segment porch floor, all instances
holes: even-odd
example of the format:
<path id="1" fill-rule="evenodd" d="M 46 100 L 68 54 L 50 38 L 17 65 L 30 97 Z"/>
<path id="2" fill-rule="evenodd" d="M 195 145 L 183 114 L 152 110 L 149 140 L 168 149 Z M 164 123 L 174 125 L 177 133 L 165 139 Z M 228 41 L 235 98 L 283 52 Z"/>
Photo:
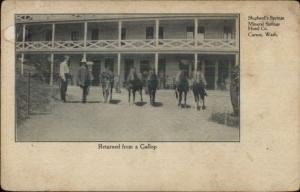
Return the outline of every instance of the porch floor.
<path id="1" fill-rule="evenodd" d="M 194 105 L 192 93 L 188 93 L 187 104 L 191 107 L 187 108 L 179 108 L 173 90 L 157 90 L 157 106 L 154 107 L 149 104 L 149 95 L 142 94 L 145 102 L 140 105 L 128 104 L 127 91 L 123 89 L 121 93 L 114 93 L 113 98 L 114 104 L 103 103 L 103 98 L 99 87 L 92 87 L 86 104 L 81 104 L 81 89 L 77 87 L 68 87 L 68 103 L 56 103 L 51 113 L 46 115 L 34 115 L 21 125 L 16 127 L 17 141 L 121 141 L 220 141 L 239 141 L 239 128 L 234 128 L 219 124 L 208 120 L 213 112 L 227 112 L 232 110 L 228 91 L 208 91 L 208 96 L 206 102 L 207 110 L 196 111 Z M 138 94 L 135 101 L 139 101 L 140 98 Z"/>

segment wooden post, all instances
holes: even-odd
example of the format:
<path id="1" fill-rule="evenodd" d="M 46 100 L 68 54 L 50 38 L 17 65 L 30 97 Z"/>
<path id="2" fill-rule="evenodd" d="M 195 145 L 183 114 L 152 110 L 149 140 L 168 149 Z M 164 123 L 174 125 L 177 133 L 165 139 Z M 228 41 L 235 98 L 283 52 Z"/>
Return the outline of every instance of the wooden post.
<path id="1" fill-rule="evenodd" d="M 122 21 L 118 21 L 118 46 L 121 47 L 121 42 L 122 38 L 121 40 L 122 30 Z"/>
<path id="2" fill-rule="evenodd" d="M 31 87 L 30 82 L 31 74 L 29 71 L 28 75 L 27 90 L 27 117 L 31 116 L 30 115 L 30 96 L 31 98 L 30 93 L 31 95 L 30 90 L 30 85 Z"/>
<path id="3" fill-rule="evenodd" d="M 237 15 L 237 18 L 235 20 L 235 28 L 236 34 L 235 35 L 236 45 L 237 47 L 235 48 L 239 49 L 239 18 Z"/>
<path id="4" fill-rule="evenodd" d="M 120 80 L 121 66 L 121 55 L 122 54 L 118 53 L 117 58 L 117 73 Z"/>
<path id="5" fill-rule="evenodd" d="M 217 89 L 218 81 L 218 66 L 219 64 L 217 59 L 215 62 L 215 80 L 214 89 L 216 90 Z"/>
<path id="6" fill-rule="evenodd" d="M 54 55 L 55 54 L 51 53 L 51 57 L 50 72 L 50 86 L 54 85 L 53 84 L 53 76 L 54 62 Z"/>
<path id="7" fill-rule="evenodd" d="M 54 48 L 55 36 L 55 25 L 53 22 L 52 27 L 52 48 Z"/>
<path id="8" fill-rule="evenodd" d="M 21 53 L 21 75 L 25 74 L 24 73 L 24 53 Z"/>
<path id="9" fill-rule="evenodd" d="M 194 44 L 196 48 L 197 47 L 198 41 L 198 20 L 196 17 L 194 20 L 194 42 L 195 40 Z"/>
<path id="10" fill-rule="evenodd" d="M 87 44 L 87 22 L 84 22 L 84 48 L 86 48 Z"/>
<path id="11" fill-rule="evenodd" d="M 155 74 L 158 75 L 158 54 L 156 51 L 155 56 Z"/>
<path id="12" fill-rule="evenodd" d="M 239 54 L 237 52 L 235 55 L 235 66 L 239 66 Z"/>
<path id="13" fill-rule="evenodd" d="M 159 44 L 159 21 L 157 18 L 155 21 L 155 32 L 156 30 L 155 35 L 156 33 L 155 40 L 155 44 L 157 48 Z"/>
<path id="14" fill-rule="evenodd" d="M 194 53 L 194 71 L 195 75 L 198 67 L 198 53 Z"/>
<path id="15" fill-rule="evenodd" d="M 22 36 L 22 40 L 23 50 L 25 47 L 25 42 L 26 38 L 25 40 L 26 34 L 26 24 L 23 24 Z"/>
<path id="16" fill-rule="evenodd" d="M 25 48 L 25 44 L 26 30 L 26 24 L 23 24 L 22 37 L 22 45 L 23 51 Z M 24 73 L 24 53 L 22 53 L 21 56 L 21 75 L 25 74 Z"/>

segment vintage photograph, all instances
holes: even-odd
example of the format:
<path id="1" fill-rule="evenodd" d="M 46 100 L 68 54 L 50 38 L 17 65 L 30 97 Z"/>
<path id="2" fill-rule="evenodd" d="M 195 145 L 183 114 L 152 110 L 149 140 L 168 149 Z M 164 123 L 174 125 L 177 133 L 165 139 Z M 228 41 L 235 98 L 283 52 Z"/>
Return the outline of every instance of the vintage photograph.
<path id="1" fill-rule="evenodd" d="M 240 61 L 239 13 L 225 14 L 201 14 L 19 14 L 15 15 L 15 64 L 16 116 L 15 141 L 20 142 L 50 141 L 57 142 L 79 141 L 96 142 L 207 142 L 240 141 Z"/>

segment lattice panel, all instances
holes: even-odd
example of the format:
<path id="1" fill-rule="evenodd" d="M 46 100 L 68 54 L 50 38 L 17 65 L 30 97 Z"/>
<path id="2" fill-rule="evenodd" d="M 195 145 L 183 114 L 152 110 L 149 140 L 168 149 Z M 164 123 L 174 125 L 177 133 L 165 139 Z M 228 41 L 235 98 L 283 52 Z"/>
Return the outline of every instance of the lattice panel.
<path id="1" fill-rule="evenodd" d="M 192 39 L 193 40 L 187 39 L 162 39 L 164 40 L 159 40 L 159 46 L 163 48 L 193 48 L 194 46 L 194 40 Z"/>
<path id="2" fill-rule="evenodd" d="M 82 41 L 55 41 L 54 44 L 54 48 L 57 49 L 77 49 L 84 48 L 84 42 Z"/>
<path id="3" fill-rule="evenodd" d="M 122 48 L 155 48 L 155 40 L 122 40 L 121 43 Z"/>
<path id="4" fill-rule="evenodd" d="M 90 40 L 92 41 L 87 41 L 87 48 L 100 49 L 110 49 L 117 48 L 118 46 L 118 40 Z"/>

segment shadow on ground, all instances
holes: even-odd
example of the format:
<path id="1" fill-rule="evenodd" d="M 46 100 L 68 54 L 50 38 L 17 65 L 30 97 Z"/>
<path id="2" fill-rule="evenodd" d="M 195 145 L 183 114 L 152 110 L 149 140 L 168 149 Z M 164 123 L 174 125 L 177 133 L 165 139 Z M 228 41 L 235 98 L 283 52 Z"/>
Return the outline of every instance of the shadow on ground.
<path id="1" fill-rule="evenodd" d="M 118 104 L 122 101 L 120 100 L 111 100 L 110 103 L 113 104 Z"/>
<path id="2" fill-rule="evenodd" d="M 151 105 L 154 107 L 162 107 L 163 105 L 163 103 L 161 102 L 156 102 Z"/>
<path id="3" fill-rule="evenodd" d="M 138 106 L 143 106 L 148 102 L 136 102 L 135 105 Z"/>

